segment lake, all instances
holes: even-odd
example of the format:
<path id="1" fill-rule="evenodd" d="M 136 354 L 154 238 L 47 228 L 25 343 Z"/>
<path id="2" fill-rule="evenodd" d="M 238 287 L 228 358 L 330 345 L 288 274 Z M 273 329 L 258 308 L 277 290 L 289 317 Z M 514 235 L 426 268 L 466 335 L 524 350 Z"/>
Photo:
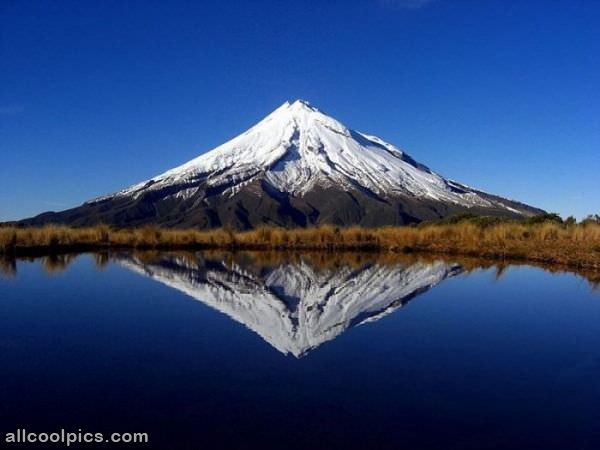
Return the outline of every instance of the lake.
<path id="1" fill-rule="evenodd" d="M 533 266 L 493 265 L 481 261 L 360 254 L 332 254 L 118 253 L 71 255 L 2 262 L 0 280 L 0 432 L 7 433 L 22 427 L 32 431 L 148 432 L 151 444 L 138 448 L 333 449 L 370 448 L 391 449 L 600 449 L 600 293 L 594 275 L 566 273 Z"/>

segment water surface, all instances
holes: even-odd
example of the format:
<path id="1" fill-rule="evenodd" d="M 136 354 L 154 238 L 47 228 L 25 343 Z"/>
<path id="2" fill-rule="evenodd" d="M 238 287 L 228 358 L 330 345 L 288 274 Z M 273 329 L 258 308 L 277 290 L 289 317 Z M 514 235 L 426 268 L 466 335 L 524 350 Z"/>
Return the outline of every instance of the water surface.
<path id="1" fill-rule="evenodd" d="M 329 255 L 126 253 L 106 255 L 61 256 L 3 264 L 0 280 L 0 431 L 7 432 L 19 427 L 48 432 L 63 428 L 96 431 L 148 431 L 153 448 L 383 448 L 490 449 L 495 448 L 592 449 L 600 446 L 600 293 L 586 277 L 527 266 L 493 266 L 465 260 L 408 259 L 368 255 Z"/>

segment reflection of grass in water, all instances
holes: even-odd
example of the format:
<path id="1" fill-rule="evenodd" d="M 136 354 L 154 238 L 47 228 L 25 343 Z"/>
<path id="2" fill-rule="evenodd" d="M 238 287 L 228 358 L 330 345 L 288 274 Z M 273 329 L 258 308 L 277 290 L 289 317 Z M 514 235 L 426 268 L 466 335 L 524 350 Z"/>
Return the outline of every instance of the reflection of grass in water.
<path id="1" fill-rule="evenodd" d="M 5 276 L 8 277 L 12 277 L 16 275 L 16 260 L 13 258 L 4 258 L 0 257 L 0 273 Z"/>
<path id="2" fill-rule="evenodd" d="M 99 252 L 93 254 L 95 265 L 95 267 L 99 270 L 104 270 L 108 265 L 110 261 L 110 256 L 108 252 Z"/>
<path id="3" fill-rule="evenodd" d="M 104 270 L 110 262 L 113 256 L 134 255 L 141 263 L 154 264 L 171 259 L 177 259 L 178 264 L 183 264 L 187 267 L 202 270 L 208 262 L 220 264 L 230 267 L 235 264 L 255 273 L 287 264 L 297 264 L 304 263 L 320 270 L 334 270 L 344 267 L 355 269 L 369 265 L 394 265 L 401 264 L 407 266 L 417 263 L 432 263 L 440 261 L 459 264 L 466 274 L 482 269 L 496 269 L 495 278 L 499 281 L 510 266 L 531 266 L 541 268 L 551 273 L 573 273 L 586 279 L 594 289 L 600 290 L 600 271 L 593 268 L 566 266 L 562 264 L 556 264 L 505 259 L 501 261 L 485 258 L 456 255 L 420 253 L 370 252 L 346 251 L 327 252 L 321 251 L 268 251 L 244 250 L 240 251 L 214 250 L 206 250 L 195 252 L 182 250 L 174 251 L 144 250 L 108 251 L 92 253 L 97 270 Z M 40 258 L 24 257 L 19 259 L 31 261 L 41 259 L 42 267 L 50 274 L 56 274 L 65 270 L 81 254 L 77 253 L 68 253 L 44 256 Z M 16 273 L 16 258 L 0 256 L 0 274 L 13 277 Z"/>
<path id="4" fill-rule="evenodd" d="M 136 251 L 132 254 L 144 264 L 155 264 L 174 259 L 184 263 L 188 267 L 202 270 L 208 261 L 230 267 L 234 264 L 242 266 L 247 270 L 256 273 L 283 265 L 304 263 L 320 270 L 333 270 L 345 267 L 357 269 L 366 265 L 403 265 L 408 266 L 418 263 L 430 264 L 441 261 L 459 264 L 466 274 L 481 270 L 496 269 L 495 278 L 499 281 L 509 267 L 530 266 L 537 267 L 551 273 L 570 273 L 578 275 L 586 279 L 595 289 L 600 288 L 600 271 L 592 269 L 567 267 L 559 264 L 554 264 L 505 260 L 500 262 L 487 258 L 460 256 L 441 255 L 422 253 L 407 254 L 388 252 L 348 252 L 248 251 L 238 251 L 234 252 L 219 250 L 206 250 L 198 252 L 176 251 L 169 252 L 149 251 Z"/>
<path id="5" fill-rule="evenodd" d="M 58 254 L 56 255 L 52 255 L 46 256 L 41 259 L 42 266 L 46 273 L 53 275 L 62 272 L 67 269 L 70 264 L 76 259 L 77 255 L 75 254 Z"/>

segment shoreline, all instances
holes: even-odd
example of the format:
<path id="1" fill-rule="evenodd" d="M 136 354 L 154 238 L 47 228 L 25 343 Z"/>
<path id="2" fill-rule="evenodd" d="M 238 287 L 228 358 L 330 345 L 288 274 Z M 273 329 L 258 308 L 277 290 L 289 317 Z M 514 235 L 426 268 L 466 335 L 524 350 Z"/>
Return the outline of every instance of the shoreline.
<path id="1" fill-rule="evenodd" d="M 54 254 L 132 250 L 191 251 L 210 250 L 241 251 L 326 252 L 362 252 L 412 254 L 425 254 L 482 258 L 497 261 L 511 261 L 553 264 L 580 269 L 600 270 L 600 224 L 568 225 L 554 223 L 526 224 L 515 222 L 482 225 L 469 222 L 430 225 L 374 228 L 324 226 L 313 228 L 291 229 L 263 227 L 247 231 L 234 231 L 229 229 L 201 230 L 164 229 L 151 226 L 139 228 L 114 229 L 104 225 L 81 228 L 58 226 L 48 226 L 37 228 L 0 227 L 0 257 L 27 257 L 50 256 Z"/>

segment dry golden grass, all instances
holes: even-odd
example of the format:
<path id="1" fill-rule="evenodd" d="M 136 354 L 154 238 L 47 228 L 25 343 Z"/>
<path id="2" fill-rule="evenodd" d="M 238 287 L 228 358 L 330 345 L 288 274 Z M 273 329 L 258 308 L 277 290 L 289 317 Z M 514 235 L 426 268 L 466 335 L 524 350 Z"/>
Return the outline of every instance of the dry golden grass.
<path id="1" fill-rule="evenodd" d="M 433 224 L 414 227 L 386 227 L 371 229 L 356 227 L 341 228 L 327 225 L 313 228 L 299 229 L 287 229 L 263 226 L 249 231 L 237 232 L 226 229 L 219 229 L 206 231 L 166 229 L 150 226 L 132 229 L 113 229 L 103 225 L 84 228 L 73 228 L 62 226 L 49 226 L 38 228 L 22 228 L 6 227 L 0 228 L 0 253 L 11 255 L 50 254 L 62 251 L 98 250 L 112 248 L 163 249 L 292 250 L 308 251 L 369 250 L 400 252 L 429 252 L 564 264 L 581 267 L 600 268 L 600 224 L 566 225 L 551 223 L 527 224 L 514 222 L 479 225 L 468 221 L 451 224 Z"/>

